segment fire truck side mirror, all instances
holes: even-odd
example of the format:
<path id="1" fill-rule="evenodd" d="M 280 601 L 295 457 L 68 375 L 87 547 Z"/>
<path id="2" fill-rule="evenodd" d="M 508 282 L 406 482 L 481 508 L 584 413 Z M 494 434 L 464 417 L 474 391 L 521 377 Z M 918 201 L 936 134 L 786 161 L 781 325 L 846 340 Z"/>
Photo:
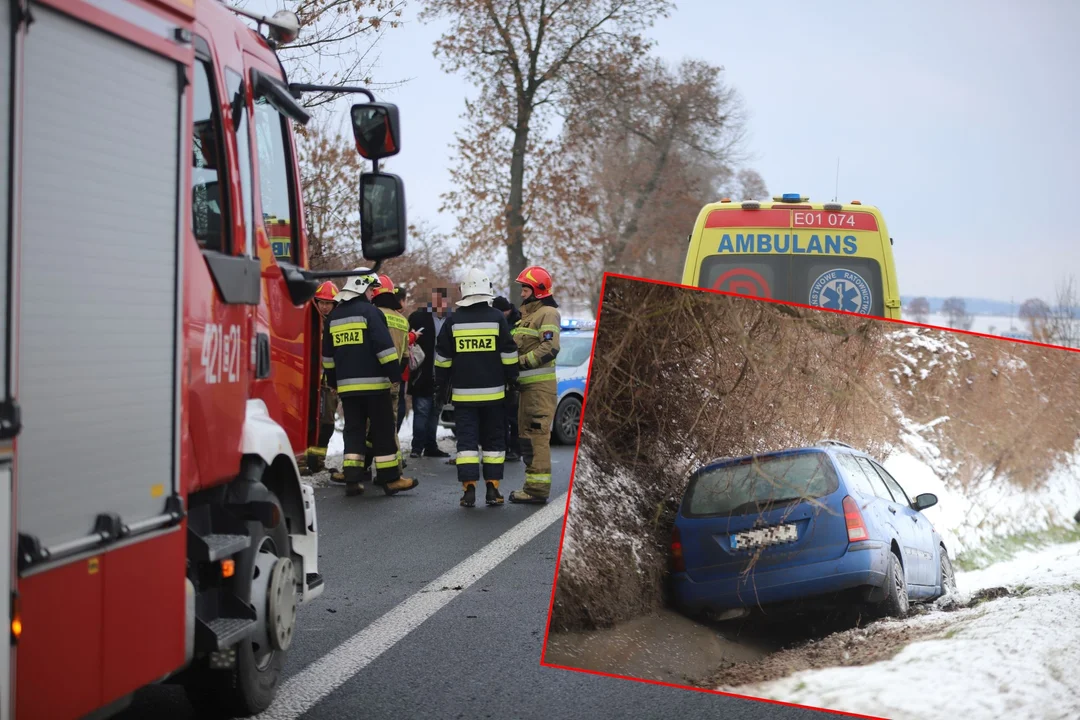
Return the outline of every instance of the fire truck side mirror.
<path id="1" fill-rule="evenodd" d="M 403 255 L 406 248 L 406 218 L 404 188 L 401 178 L 396 175 L 385 173 L 361 173 L 360 180 L 361 241 L 363 255 L 366 259 L 378 261 Z"/>
<path id="2" fill-rule="evenodd" d="M 362 157 L 368 160 L 377 160 L 395 155 L 400 151 L 400 126 L 397 105 L 381 102 L 354 104 L 351 109 L 351 117 L 357 150 Z"/>

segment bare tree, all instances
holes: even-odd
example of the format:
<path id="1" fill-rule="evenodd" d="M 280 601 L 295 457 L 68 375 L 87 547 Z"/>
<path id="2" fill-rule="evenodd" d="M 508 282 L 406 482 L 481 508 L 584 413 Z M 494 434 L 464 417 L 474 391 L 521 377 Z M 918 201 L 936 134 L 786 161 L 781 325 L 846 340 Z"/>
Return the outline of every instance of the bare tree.
<path id="1" fill-rule="evenodd" d="M 1034 340 L 1042 342 L 1048 342 L 1050 338 L 1049 328 L 1051 312 L 1049 307 L 1042 299 L 1032 298 L 1022 302 L 1018 312 L 1019 317 L 1026 325 Z"/>
<path id="2" fill-rule="evenodd" d="M 309 264 L 312 269 L 334 269 L 363 265 L 359 242 L 359 207 L 357 181 L 364 160 L 354 151 L 352 140 L 330 130 L 327 119 L 318 119 L 297 134 L 302 194 L 305 200 L 305 216 L 309 250 Z"/>
<path id="3" fill-rule="evenodd" d="M 378 88 L 392 87 L 400 83 L 374 83 L 372 71 L 378 62 L 378 46 L 387 30 L 399 27 L 406 0 L 296 0 L 286 3 L 286 8 L 296 13 L 300 21 L 300 34 L 296 42 L 281 47 L 279 52 L 282 62 L 288 69 L 290 81 L 335 86 L 362 84 Z M 319 107 L 335 100 L 337 95 L 330 93 L 313 93 L 303 97 L 302 102 L 309 107 Z"/>
<path id="4" fill-rule="evenodd" d="M 915 322 L 924 323 L 928 323 L 930 312 L 930 304 L 927 298 L 920 296 L 912 300 L 907 309 Z"/>
<path id="5" fill-rule="evenodd" d="M 631 71 L 650 45 L 642 33 L 673 6 L 668 0 L 429 0 L 420 19 L 450 18 L 452 25 L 436 44 L 435 52 L 448 72 L 462 72 L 480 88 L 479 99 L 466 103 L 467 128 L 456 136 L 461 163 L 450 172 L 457 188 L 444 196 L 445 206 L 457 212 L 465 251 L 496 248 L 502 243 L 507 254 L 510 287 L 526 264 L 526 230 L 533 207 L 534 196 L 546 194 L 536 186 L 553 182 L 544 163 L 559 154 L 554 139 L 544 137 L 559 109 L 565 109 L 572 100 L 575 85 Z"/>
<path id="6" fill-rule="evenodd" d="M 950 297 L 945 300 L 941 309 L 946 315 L 949 326 L 957 329 L 968 330 L 972 327 L 974 319 L 972 315 L 966 311 L 966 303 L 963 298 L 955 297 Z"/>
<path id="7" fill-rule="evenodd" d="M 1056 291 L 1055 304 L 1050 316 L 1048 330 L 1053 343 L 1074 348 L 1080 347 L 1080 287 L 1078 287 L 1074 277 L 1070 275 L 1059 283 Z"/>
<path id="8" fill-rule="evenodd" d="M 673 67 L 657 59 L 642 63 L 642 73 L 579 90 L 574 112 L 564 125 L 564 146 L 575 160 L 580 183 L 561 182 L 563 189 L 575 183 L 574 192 L 562 192 L 562 201 L 548 204 L 549 213 L 541 217 L 548 255 L 566 258 L 561 268 L 574 280 L 572 286 L 586 292 L 595 312 L 599 298 L 599 286 L 604 270 L 654 278 L 678 280 L 686 248 L 679 241 L 703 205 L 723 195 L 759 197 L 766 193 L 763 178 L 750 168 L 735 169 L 743 159 L 741 149 L 744 127 L 740 98 L 721 78 L 722 68 L 691 58 Z"/>

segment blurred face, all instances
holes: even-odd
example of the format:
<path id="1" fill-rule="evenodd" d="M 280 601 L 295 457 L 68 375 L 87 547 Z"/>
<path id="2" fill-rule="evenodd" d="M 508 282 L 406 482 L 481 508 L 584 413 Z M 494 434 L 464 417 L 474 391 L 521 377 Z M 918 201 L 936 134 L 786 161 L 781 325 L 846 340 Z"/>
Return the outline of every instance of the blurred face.
<path id="1" fill-rule="evenodd" d="M 335 305 L 334 301 L 317 299 L 316 302 L 316 307 L 320 314 L 325 318 L 333 309 Z"/>
<path id="2" fill-rule="evenodd" d="M 523 302 L 525 302 L 532 298 L 534 293 L 531 287 L 526 285 L 521 285 L 521 291 L 520 296 Z"/>
<path id="3" fill-rule="evenodd" d="M 510 310 L 505 310 L 501 312 L 503 314 L 505 318 L 509 319 L 511 312 Z"/>
<path id="4" fill-rule="evenodd" d="M 433 291 L 431 295 L 431 304 L 432 308 L 439 316 L 443 315 L 448 304 L 447 300 L 439 291 Z"/>

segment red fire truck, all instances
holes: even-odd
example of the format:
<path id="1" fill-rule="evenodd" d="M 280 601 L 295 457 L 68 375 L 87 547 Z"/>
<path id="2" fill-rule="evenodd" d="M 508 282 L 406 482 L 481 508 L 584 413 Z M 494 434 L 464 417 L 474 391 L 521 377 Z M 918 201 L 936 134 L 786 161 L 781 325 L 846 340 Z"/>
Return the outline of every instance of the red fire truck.
<path id="1" fill-rule="evenodd" d="M 0 653 L 0 719 L 106 717 L 124 708 L 137 688 L 159 682 L 181 683 L 201 713 L 247 716 L 271 705 L 297 624 L 297 607 L 320 595 L 316 517 L 312 488 L 300 480 L 294 456 L 311 443 L 318 426 L 319 320 L 309 301 L 323 278 L 361 272 L 310 272 L 292 122 L 307 123 L 304 92 L 356 92 L 368 95 L 351 113 L 358 152 L 374 165 L 358 179 L 362 250 L 374 269 L 405 250 L 404 190 L 400 178 L 379 171 L 379 160 L 400 150 L 398 112 L 363 89 L 290 84 L 274 49 L 295 39 L 299 23 L 291 12 L 265 18 L 212 0 L 11 0 L 0 13 L 0 364 L 0 556 L 11 561 L 0 573 L 0 613 L 10 630 L 9 652 Z M 275 217 L 276 258 L 263 218 Z"/>

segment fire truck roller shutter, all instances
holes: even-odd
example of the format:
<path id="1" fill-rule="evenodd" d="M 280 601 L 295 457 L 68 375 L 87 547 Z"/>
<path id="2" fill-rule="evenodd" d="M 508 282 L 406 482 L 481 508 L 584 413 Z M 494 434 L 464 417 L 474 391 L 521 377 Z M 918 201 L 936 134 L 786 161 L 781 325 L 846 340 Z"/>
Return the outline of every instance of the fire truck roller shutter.
<path id="1" fill-rule="evenodd" d="M 72 548 L 91 535 L 97 516 L 113 512 L 128 526 L 162 517 L 176 482 L 179 341 L 179 232 L 181 92 L 177 64 L 36 3 L 33 23 L 25 45 L 20 326 L 17 342 L 23 427 L 19 442 L 18 528 L 47 548 Z"/>

